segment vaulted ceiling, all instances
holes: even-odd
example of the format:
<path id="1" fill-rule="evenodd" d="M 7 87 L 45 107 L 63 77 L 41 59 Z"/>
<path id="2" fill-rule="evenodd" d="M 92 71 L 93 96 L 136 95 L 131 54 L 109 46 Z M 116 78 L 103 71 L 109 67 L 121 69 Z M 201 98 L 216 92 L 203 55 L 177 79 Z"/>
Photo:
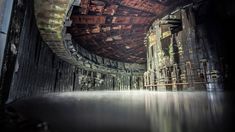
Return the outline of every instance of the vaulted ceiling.
<path id="1" fill-rule="evenodd" d="M 75 7 L 72 12 L 71 19 L 73 21 L 72 25 L 67 31 L 72 34 L 73 40 L 78 44 L 89 51 L 100 56 L 124 62 L 146 63 L 146 48 L 144 44 L 144 39 L 146 35 L 148 28 L 155 19 L 160 16 L 164 14 L 171 8 L 183 0 L 81 0 L 80 7 Z"/>

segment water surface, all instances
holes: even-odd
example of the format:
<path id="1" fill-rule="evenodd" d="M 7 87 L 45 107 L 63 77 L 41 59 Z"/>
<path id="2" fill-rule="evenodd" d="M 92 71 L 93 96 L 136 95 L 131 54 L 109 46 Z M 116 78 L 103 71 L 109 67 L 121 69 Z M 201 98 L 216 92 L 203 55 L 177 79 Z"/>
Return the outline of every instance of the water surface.
<path id="1" fill-rule="evenodd" d="M 232 123 L 234 114 L 232 94 L 226 94 L 222 92 L 217 93 L 213 92 L 163 92 L 141 91 L 119 91 L 121 92 L 113 91 L 94 91 L 92 92 L 84 92 L 62 93 L 49 94 L 41 96 L 25 99 L 14 103 L 14 108 L 20 113 L 26 117 L 46 122 L 50 131 L 55 132 L 219 132 L 232 131 L 228 129 L 234 128 Z"/>

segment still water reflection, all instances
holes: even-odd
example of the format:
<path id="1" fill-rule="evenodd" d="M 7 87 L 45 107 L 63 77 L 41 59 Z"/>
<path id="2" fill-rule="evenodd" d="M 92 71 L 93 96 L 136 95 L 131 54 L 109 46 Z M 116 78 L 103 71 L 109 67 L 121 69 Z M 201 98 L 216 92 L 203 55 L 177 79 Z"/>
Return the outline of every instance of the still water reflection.
<path id="1" fill-rule="evenodd" d="M 14 104 L 15 109 L 24 116 L 47 122 L 50 131 L 55 132 L 84 132 L 88 131 L 95 132 L 99 131 L 106 132 L 176 132 L 218 132 L 231 131 L 232 125 L 233 108 L 232 107 L 233 103 L 229 95 L 221 92 L 217 93 L 197 92 L 161 92 L 139 91 L 121 91 L 119 92 L 103 91 L 97 92 L 81 92 L 75 93 L 49 94 L 44 96 L 27 99 L 18 102 Z"/>

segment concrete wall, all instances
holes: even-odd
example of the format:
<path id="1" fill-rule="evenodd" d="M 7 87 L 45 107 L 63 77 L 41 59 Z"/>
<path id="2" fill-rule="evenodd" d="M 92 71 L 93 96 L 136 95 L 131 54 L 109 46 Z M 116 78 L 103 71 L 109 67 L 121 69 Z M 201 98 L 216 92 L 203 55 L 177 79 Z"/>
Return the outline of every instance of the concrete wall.
<path id="1" fill-rule="evenodd" d="M 54 92 L 82 91 L 83 90 L 120 90 L 141 89 L 143 86 L 143 78 L 142 76 L 119 74 L 110 74 L 93 71 L 85 70 L 71 65 L 58 58 L 51 50 L 43 41 L 37 28 L 33 11 L 33 6 L 30 0 L 26 3 L 20 4 L 15 1 L 14 5 L 12 18 L 6 50 L 7 52 L 4 63 L 5 67 L 3 71 L 3 75 L 1 87 L 5 88 L 3 93 L 4 97 L 4 100 L 8 100 L 10 102 L 20 98 Z"/>
<path id="2" fill-rule="evenodd" d="M 148 70 L 145 74 L 145 85 L 148 89 L 167 90 L 221 90 L 223 87 L 223 83 L 224 71 L 222 71 L 222 62 L 218 59 L 224 55 L 218 54 L 220 50 L 218 45 L 221 45 L 219 39 L 213 39 L 220 37 L 215 34 L 211 34 L 211 29 L 208 29 L 208 23 L 211 23 L 211 21 L 205 21 L 200 23 L 197 21 L 203 20 L 202 15 L 198 13 L 200 9 L 196 8 L 197 5 L 190 5 L 186 7 L 181 9 L 155 22 L 152 27 L 149 31 L 149 35 L 148 46 L 148 59 L 147 66 Z M 151 37 L 155 37 L 155 41 L 151 42 Z"/>

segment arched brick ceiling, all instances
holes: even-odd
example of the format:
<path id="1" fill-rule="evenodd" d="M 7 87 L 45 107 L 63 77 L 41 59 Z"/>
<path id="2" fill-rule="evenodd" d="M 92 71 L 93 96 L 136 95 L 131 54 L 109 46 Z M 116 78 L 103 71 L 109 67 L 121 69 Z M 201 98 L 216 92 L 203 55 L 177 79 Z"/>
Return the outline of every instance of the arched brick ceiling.
<path id="1" fill-rule="evenodd" d="M 144 44 L 144 39 L 148 28 L 156 17 L 158 17 L 168 10 L 171 6 L 179 1 L 177 0 L 113 0 L 81 0 L 81 4 L 80 7 L 74 8 L 71 17 L 71 19 L 73 22 L 72 26 L 67 31 L 72 34 L 73 40 L 84 48 L 93 53 L 104 57 L 124 62 L 146 63 L 146 48 Z"/>

